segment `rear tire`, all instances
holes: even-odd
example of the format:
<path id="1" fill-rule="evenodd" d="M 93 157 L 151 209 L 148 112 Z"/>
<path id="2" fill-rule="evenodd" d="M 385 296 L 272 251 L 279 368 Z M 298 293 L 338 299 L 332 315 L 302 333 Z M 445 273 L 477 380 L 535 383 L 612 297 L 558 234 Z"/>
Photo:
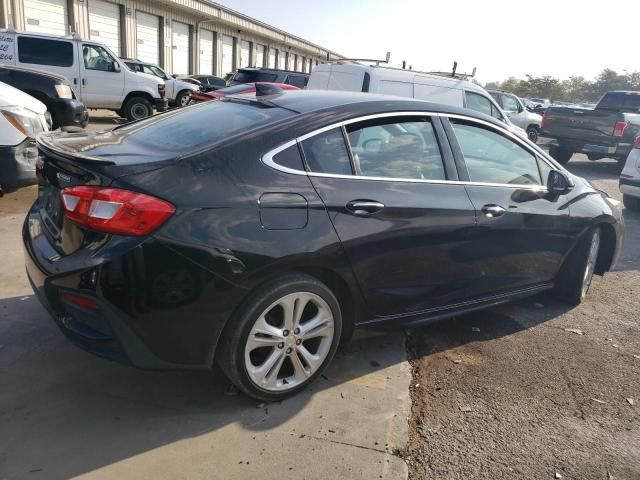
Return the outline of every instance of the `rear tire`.
<path id="1" fill-rule="evenodd" d="M 556 283 L 554 289 L 554 293 L 558 299 L 570 305 L 574 306 L 579 304 L 585 299 L 592 281 L 594 270 L 597 262 L 601 236 L 599 227 L 593 227 L 579 239 L 577 244 L 566 259 L 559 272 L 556 278 Z"/>
<path id="2" fill-rule="evenodd" d="M 569 162 L 574 152 L 564 148 L 556 146 L 551 146 L 549 149 L 549 153 L 551 157 L 555 159 L 560 164 L 564 165 Z"/>
<path id="3" fill-rule="evenodd" d="M 217 361 L 222 370 L 238 389 L 256 399 L 266 401 L 279 400 L 300 392 L 322 374 L 333 357 L 340 341 L 342 326 L 341 310 L 337 299 L 331 290 L 315 278 L 300 274 L 292 274 L 281 277 L 258 288 L 245 300 L 229 321 L 218 343 Z"/>
<path id="4" fill-rule="evenodd" d="M 630 196 L 625 194 L 624 196 L 623 194 L 623 203 L 624 205 L 627 209 L 636 211 L 640 211 L 640 198 Z"/>
<path id="5" fill-rule="evenodd" d="M 139 120 L 151 116 L 153 113 L 153 108 L 150 101 L 143 97 L 135 96 L 127 100 L 124 104 L 122 113 L 127 120 L 132 121 Z"/>

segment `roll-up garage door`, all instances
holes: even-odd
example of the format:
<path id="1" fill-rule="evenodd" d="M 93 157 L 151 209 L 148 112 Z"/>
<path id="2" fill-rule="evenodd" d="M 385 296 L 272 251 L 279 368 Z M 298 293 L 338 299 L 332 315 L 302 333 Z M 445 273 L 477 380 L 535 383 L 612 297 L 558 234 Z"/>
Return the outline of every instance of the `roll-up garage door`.
<path id="1" fill-rule="evenodd" d="M 142 61 L 158 65 L 160 62 L 160 18 L 157 16 L 138 11 L 136 15 L 137 58 Z"/>
<path id="2" fill-rule="evenodd" d="M 256 60 L 255 58 L 254 66 L 260 67 L 264 67 L 264 58 L 265 46 L 261 45 L 257 45 Z"/>
<path id="3" fill-rule="evenodd" d="M 250 42 L 242 40 L 240 46 L 240 56 L 239 67 L 245 67 L 250 65 Z"/>
<path id="4" fill-rule="evenodd" d="M 189 25 L 173 21 L 172 26 L 172 73 L 178 75 L 185 74 L 189 74 L 190 42 Z"/>
<path id="5" fill-rule="evenodd" d="M 67 0 L 24 0 L 24 12 L 27 31 L 41 33 L 47 33 L 59 35 L 66 35 L 68 22 Z"/>
<path id="6" fill-rule="evenodd" d="M 199 61 L 199 74 L 213 74 L 213 43 L 214 35 L 212 31 L 204 30 L 200 30 Z"/>
<path id="7" fill-rule="evenodd" d="M 268 67 L 269 68 L 276 68 L 276 50 L 272 48 L 269 48 Z"/>
<path id="8" fill-rule="evenodd" d="M 120 49 L 121 45 L 120 38 L 120 9 L 119 5 L 101 0 L 89 0 L 88 6 L 89 16 L 89 29 L 90 39 L 105 44 L 116 54 L 120 56 Z"/>
<path id="9" fill-rule="evenodd" d="M 228 73 L 233 73 L 233 37 L 222 35 L 222 72 L 221 70 L 222 77 Z"/>

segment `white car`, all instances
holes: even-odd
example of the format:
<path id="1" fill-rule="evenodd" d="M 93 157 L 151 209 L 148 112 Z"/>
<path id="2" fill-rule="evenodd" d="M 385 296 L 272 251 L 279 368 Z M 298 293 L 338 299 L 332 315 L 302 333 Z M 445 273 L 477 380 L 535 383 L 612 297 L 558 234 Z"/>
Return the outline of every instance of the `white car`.
<path id="1" fill-rule="evenodd" d="M 0 82 L 0 195 L 4 192 L 35 183 L 36 179 L 35 170 L 35 163 L 38 157 L 38 153 L 35 143 L 35 138 L 39 133 L 49 131 L 51 119 L 48 113 L 45 104 L 25 93 L 7 84 Z"/>
<path id="2" fill-rule="evenodd" d="M 626 208 L 633 210 L 640 210 L 640 136 L 634 140 L 633 147 L 626 160 L 625 165 L 620 175 L 619 188 L 623 196 L 623 202 Z"/>
<path id="3" fill-rule="evenodd" d="M 113 110 L 130 120 L 136 120 L 152 115 L 155 109 L 160 112 L 166 109 L 165 86 L 162 80 L 154 76 L 132 72 L 106 45 L 93 41 L 82 40 L 76 36 L 68 37 L 0 29 L 0 50 L 3 62 L 55 73 L 65 76 L 78 99 L 84 103 L 87 108 L 97 108 Z"/>
<path id="4" fill-rule="evenodd" d="M 191 92 L 200 91 L 199 87 L 195 83 L 172 77 L 164 70 L 159 66 L 141 61 L 136 59 L 124 59 L 125 63 L 131 70 L 156 76 L 165 82 L 165 94 L 170 106 L 185 106 L 189 104 Z"/>
<path id="5" fill-rule="evenodd" d="M 542 116 L 536 113 L 529 111 L 519 97 L 511 93 L 497 90 L 488 90 L 492 97 L 498 102 L 513 124 L 517 125 L 526 131 L 529 139 L 536 144 L 541 127 Z"/>

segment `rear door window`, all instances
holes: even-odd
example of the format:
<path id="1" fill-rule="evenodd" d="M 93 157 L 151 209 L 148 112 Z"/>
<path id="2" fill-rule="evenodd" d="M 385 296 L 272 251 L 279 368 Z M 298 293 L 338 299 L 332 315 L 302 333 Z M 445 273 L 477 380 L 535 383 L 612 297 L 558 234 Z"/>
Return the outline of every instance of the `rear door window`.
<path id="1" fill-rule="evenodd" d="M 20 62 L 23 63 L 63 67 L 71 67 L 74 63 L 73 45 L 71 42 L 40 38 L 21 36 L 18 39 L 18 57 Z"/>
<path id="2" fill-rule="evenodd" d="M 489 99 L 482 95 L 476 93 L 470 92 L 465 92 L 466 102 L 466 108 L 484 113 L 497 119 L 503 121 L 504 119 L 500 111 L 495 104 L 492 103 Z"/>

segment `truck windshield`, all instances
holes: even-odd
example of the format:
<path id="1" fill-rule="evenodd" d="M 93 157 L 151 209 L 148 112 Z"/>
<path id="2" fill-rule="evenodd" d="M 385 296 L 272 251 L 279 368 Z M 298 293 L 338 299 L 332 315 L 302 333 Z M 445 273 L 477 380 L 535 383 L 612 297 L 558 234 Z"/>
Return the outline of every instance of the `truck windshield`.
<path id="1" fill-rule="evenodd" d="M 640 92 L 610 92 L 605 94 L 597 105 L 597 109 L 604 110 L 609 110 L 628 113 L 640 113 Z"/>

